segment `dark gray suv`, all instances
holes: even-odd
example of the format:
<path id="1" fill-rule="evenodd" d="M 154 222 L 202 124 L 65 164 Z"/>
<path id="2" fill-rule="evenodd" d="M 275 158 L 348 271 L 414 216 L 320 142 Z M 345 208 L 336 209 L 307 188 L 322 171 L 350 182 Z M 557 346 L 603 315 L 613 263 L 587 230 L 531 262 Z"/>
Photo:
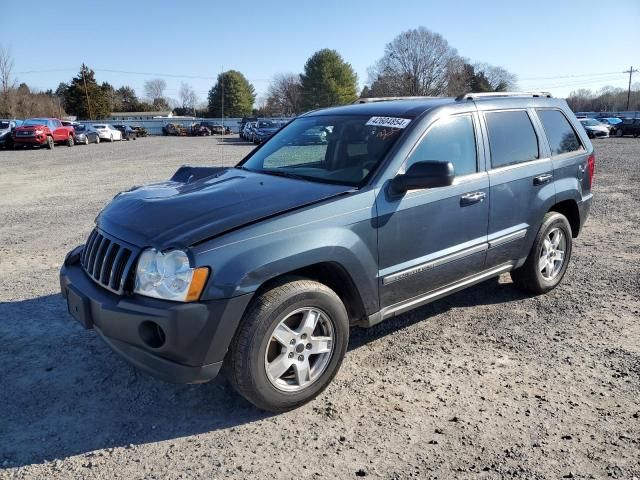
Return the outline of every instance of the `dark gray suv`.
<path id="1" fill-rule="evenodd" d="M 517 286 L 536 295 L 550 291 L 563 279 L 571 257 L 572 241 L 580 232 L 590 209 L 595 161 L 593 146 L 565 102 L 544 94 L 472 94 L 455 98 L 377 101 L 310 112 L 292 121 L 233 168 L 183 167 L 168 181 L 121 192 L 103 209 L 87 242 L 68 253 L 60 273 L 61 288 L 71 314 L 87 328 L 94 328 L 113 349 L 135 365 L 167 381 L 197 383 L 213 379 L 222 370 L 235 389 L 261 409 L 285 411 L 305 403 L 322 391 L 336 374 L 347 349 L 350 326 L 369 326 L 507 271 Z"/>

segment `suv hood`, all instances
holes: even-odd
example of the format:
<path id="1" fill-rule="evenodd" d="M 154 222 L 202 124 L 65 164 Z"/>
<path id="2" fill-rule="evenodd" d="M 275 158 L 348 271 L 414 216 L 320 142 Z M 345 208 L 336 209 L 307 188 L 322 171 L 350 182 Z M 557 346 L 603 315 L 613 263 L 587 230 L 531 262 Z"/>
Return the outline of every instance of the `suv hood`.
<path id="1" fill-rule="evenodd" d="M 183 181 L 171 180 L 139 187 L 120 193 L 105 207 L 96 220 L 97 226 L 104 231 L 127 242 L 140 247 L 151 246 L 163 249 L 172 245 L 185 247 L 253 222 L 350 191 L 354 187 L 319 183 L 270 175 L 231 168 L 191 182 L 188 178 Z"/>

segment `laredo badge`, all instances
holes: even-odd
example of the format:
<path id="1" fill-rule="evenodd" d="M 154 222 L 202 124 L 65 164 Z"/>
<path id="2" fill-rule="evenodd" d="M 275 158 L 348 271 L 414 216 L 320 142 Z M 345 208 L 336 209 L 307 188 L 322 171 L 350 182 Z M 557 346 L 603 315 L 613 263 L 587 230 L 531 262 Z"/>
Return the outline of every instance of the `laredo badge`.
<path id="1" fill-rule="evenodd" d="M 368 126 L 375 126 L 397 128 L 402 129 L 406 127 L 410 123 L 410 119 L 394 117 L 371 117 L 366 124 Z"/>

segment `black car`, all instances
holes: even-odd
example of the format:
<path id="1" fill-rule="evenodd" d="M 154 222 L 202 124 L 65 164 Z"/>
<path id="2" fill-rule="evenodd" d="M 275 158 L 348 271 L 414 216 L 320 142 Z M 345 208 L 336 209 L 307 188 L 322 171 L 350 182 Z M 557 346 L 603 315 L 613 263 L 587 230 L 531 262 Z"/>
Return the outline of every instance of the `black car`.
<path id="1" fill-rule="evenodd" d="M 209 131 L 213 134 L 217 134 L 222 135 L 229 134 L 232 132 L 231 131 L 229 127 L 225 127 L 221 124 L 209 121 L 202 121 L 201 125 L 209 129 Z"/>
<path id="2" fill-rule="evenodd" d="M 140 126 L 132 126 L 131 128 L 136 132 L 136 136 L 137 138 L 142 137 L 146 137 L 148 134 L 147 130 L 144 127 Z"/>
<path id="3" fill-rule="evenodd" d="M 640 136 L 640 118 L 624 118 L 621 123 L 615 124 L 611 130 L 611 135 L 614 136 L 621 137 L 625 135 L 632 135 L 636 137 Z"/>
<path id="4" fill-rule="evenodd" d="M 137 135 L 136 131 L 129 126 L 127 125 L 113 125 L 113 127 L 121 132 L 123 140 L 136 140 L 137 136 Z"/>
<path id="5" fill-rule="evenodd" d="M 197 123 L 191 126 L 191 135 L 194 136 L 210 136 L 212 133 L 210 129 L 202 123 Z"/>

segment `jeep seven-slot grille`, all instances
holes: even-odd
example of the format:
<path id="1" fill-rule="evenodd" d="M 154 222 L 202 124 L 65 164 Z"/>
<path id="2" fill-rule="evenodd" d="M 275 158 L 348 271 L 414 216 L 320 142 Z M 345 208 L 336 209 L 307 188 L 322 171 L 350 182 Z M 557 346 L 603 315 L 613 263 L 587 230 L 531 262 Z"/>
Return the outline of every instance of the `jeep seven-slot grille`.
<path id="1" fill-rule="evenodd" d="M 96 228 L 90 235 L 85 245 L 81 259 L 81 263 L 84 270 L 95 282 L 113 292 L 122 295 L 130 286 L 128 281 L 135 258 L 135 251 L 118 241 L 99 232 Z"/>

